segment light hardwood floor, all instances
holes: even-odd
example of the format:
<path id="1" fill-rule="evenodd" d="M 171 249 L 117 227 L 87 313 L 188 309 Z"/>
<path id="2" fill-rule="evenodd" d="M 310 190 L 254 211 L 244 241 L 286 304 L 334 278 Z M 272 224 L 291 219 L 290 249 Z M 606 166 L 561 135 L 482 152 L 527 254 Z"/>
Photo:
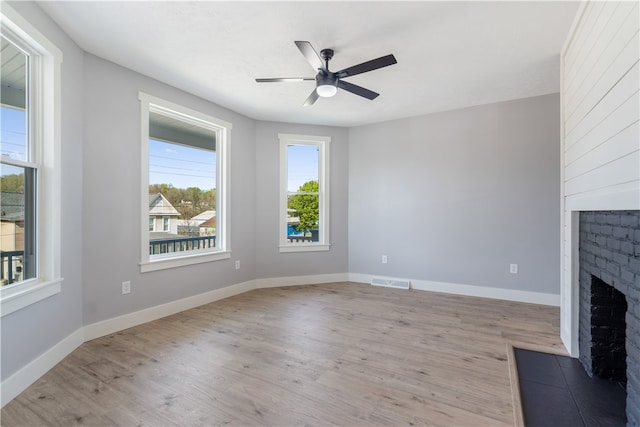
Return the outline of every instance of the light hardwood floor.
<path id="1" fill-rule="evenodd" d="M 2 426 L 45 425 L 184 425 L 417 425 L 484 426 L 513 425 L 515 416 L 508 363 L 508 343 L 563 352 L 559 336 L 559 308 L 419 291 L 390 289 L 351 283 L 338 283 L 318 285 L 261 289 L 216 302 L 85 343 L 1 410 Z"/>

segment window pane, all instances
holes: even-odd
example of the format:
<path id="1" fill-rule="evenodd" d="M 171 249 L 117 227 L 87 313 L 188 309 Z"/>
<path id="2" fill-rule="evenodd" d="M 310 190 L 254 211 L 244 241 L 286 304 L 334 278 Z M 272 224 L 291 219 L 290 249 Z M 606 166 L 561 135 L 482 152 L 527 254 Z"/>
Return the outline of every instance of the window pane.
<path id="1" fill-rule="evenodd" d="M 28 56 L 3 37 L 1 41 L 2 63 L 0 87 L 0 102 L 2 106 L 0 110 L 0 133 L 1 143 L 0 154 L 15 159 L 27 161 L 29 152 L 27 125 L 27 91 L 26 87 L 28 66 Z"/>
<path id="2" fill-rule="evenodd" d="M 150 231 L 149 254 L 158 254 L 216 248 L 216 169 L 217 156 L 216 149 L 216 132 L 194 124 L 188 120 L 183 121 L 173 117 L 151 112 L 150 117 L 149 164 L 149 207 L 150 223 L 162 224 L 161 231 Z"/>
<path id="3" fill-rule="evenodd" d="M 318 157 L 319 155 L 318 146 L 314 145 L 289 145 L 287 154 L 288 164 L 288 172 L 287 191 L 292 192 L 301 191 L 300 189 L 306 182 L 313 181 L 318 182 L 319 178 L 319 170 Z"/>
<path id="4" fill-rule="evenodd" d="M 34 233 L 35 225 L 35 169 L 20 167 L 4 164 L 0 164 L 0 206 L 1 210 L 0 225 L 0 257 L 1 261 L 0 276 L 0 284 L 5 285 L 35 277 L 35 237 Z"/>
<path id="5" fill-rule="evenodd" d="M 287 240 L 292 243 L 301 242 L 319 242 L 319 194 L 297 194 L 293 193 L 288 195 L 288 199 L 287 210 L 288 214 L 287 223 Z M 315 189 L 317 191 L 318 186 L 317 181 L 312 181 L 315 185 L 309 183 L 304 186 L 309 190 Z"/>

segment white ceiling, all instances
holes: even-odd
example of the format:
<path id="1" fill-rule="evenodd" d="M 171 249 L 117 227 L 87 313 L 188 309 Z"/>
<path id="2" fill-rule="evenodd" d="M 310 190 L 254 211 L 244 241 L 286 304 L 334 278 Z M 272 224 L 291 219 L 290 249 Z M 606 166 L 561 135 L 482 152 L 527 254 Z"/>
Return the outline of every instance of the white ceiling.
<path id="1" fill-rule="evenodd" d="M 375 1 L 339 2 L 187 2 L 43 1 L 39 5 L 86 51 L 157 79 L 255 119 L 341 126 L 351 126 L 551 93 L 559 91 L 559 54 L 578 7 L 578 2 L 452 2 L 389 2 Z M 319 51 L 325 47 L 336 50 L 329 68 L 334 71 L 391 53 L 397 58 L 398 64 L 346 79 L 381 94 L 373 102 L 341 90 L 334 98 L 320 99 L 311 108 L 302 105 L 314 88 L 315 82 L 283 83 L 256 83 L 254 79 L 261 77 L 313 77 L 315 73 L 294 44 L 294 40 L 307 40 Z"/>

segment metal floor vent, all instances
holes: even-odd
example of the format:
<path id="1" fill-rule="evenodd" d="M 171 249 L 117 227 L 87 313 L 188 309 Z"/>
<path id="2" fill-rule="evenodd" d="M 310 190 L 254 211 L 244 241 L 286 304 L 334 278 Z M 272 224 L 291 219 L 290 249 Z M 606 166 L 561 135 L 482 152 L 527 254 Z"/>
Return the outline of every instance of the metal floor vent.
<path id="1" fill-rule="evenodd" d="M 371 284 L 375 286 L 381 286 L 402 289 L 410 289 L 410 283 L 408 280 L 398 279 L 394 279 L 372 278 Z"/>

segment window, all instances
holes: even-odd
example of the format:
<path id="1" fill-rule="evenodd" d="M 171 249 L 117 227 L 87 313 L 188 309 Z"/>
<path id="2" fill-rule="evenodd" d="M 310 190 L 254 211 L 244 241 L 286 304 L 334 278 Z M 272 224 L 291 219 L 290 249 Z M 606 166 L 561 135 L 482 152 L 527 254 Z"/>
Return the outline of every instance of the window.
<path id="1" fill-rule="evenodd" d="M 29 55 L 3 35 L 1 41 L 3 68 L 1 75 L 1 99 L 0 116 L 2 143 L 0 150 L 2 157 L 0 169 L 1 232 L 2 265 L 0 269 L 0 283 L 4 286 L 36 278 L 35 225 L 35 204 L 36 184 L 38 165 L 33 146 L 32 132 L 29 128 L 32 108 L 27 97 L 29 86 Z M 4 71 L 11 68 L 10 72 Z"/>
<path id="2" fill-rule="evenodd" d="M 230 258 L 228 204 L 228 147 L 231 124 L 221 120 L 140 92 L 142 127 L 142 224 L 149 224 L 142 227 L 141 272 Z M 200 223 L 216 223 L 215 231 L 201 232 Z"/>
<path id="3" fill-rule="evenodd" d="M 326 137 L 279 134 L 280 144 L 280 166 L 281 170 L 280 185 L 280 252 L 317 251 L 330 250 L 329 237 L 329 146 L 330 138 Z"/>
<path id="4" fill-rule="evenodd" d="M 59 101 L 54 95 L 59 85 L 59 73 L 62 56 L 58 49 L 54 46 L 10 7 L 3 4 L 0 37 L 1 48 L 0 97 L 0 209 L 0 298 L 3 316 L 59 292 L 61 287 L 59 256 L 60 250 L 60 174 Z"/>

